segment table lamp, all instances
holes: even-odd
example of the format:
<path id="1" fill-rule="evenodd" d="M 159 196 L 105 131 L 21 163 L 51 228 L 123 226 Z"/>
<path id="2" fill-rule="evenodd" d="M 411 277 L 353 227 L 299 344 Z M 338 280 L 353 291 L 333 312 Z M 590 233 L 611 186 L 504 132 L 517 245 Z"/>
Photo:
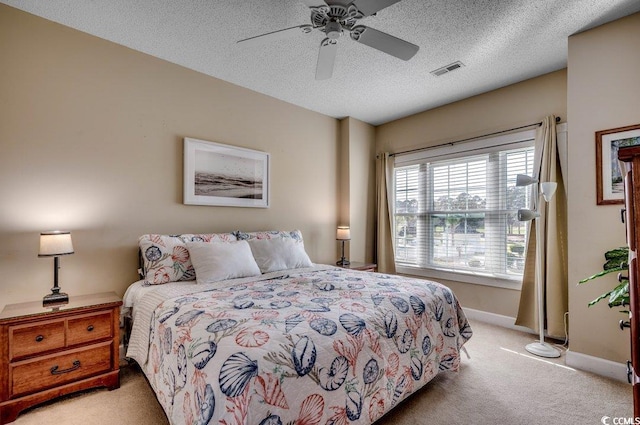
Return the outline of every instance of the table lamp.
<path id="1" fill-rule="evenodd" d="M 52 293 L 47 295 L 43 299 L 43 306 L 49 306 L 55 304 L 63 304 L 69 302 L 68 294 L 60 292 L 60 288 L 58 284 L 58 275 L 60 267 L 59 257 L 63 255 L 69 255 L 74 253 L 70 232 L 60 231 L 51 231 L 40 233 L 40 245 L 38 257 L 54 257 L 54 285 L 51 289 Z"/>
<path id="2" fill-rule="evenodd" d="M 345 257 L 344 253 L 345 241 L 350 240 L 350 226 L 338 226 L 336 239 L 341 241 L 342 245 L 341 258 L 336 264 L 342 266 L 349 265 L 350 263 Z"/>

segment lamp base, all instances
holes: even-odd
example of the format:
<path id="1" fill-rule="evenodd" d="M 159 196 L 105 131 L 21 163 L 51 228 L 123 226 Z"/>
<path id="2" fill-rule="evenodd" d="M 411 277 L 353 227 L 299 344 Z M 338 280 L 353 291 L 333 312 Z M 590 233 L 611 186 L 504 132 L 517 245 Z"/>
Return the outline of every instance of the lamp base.
<path id="1" fill-rule="evenodd" d="M 341 258 L 336 264 L 339 266 L 343 266 L 350 265 L 350 261 L 348 261 L 345 257 L 341 257 Z"/>
<path id="2" fill-rule="evenodd" d="M 54 292 L 43 297 L 43 306 L 49 307 L 66 304 L 69 302 L 69 298 L 68 294 L 59 292 Z"/>
<path id="3" fill-rule="evenodd" d="M 529 352 L 535 355 L 548 358 L 556 358 L 562 356 L 559 350 L 544 342 L 535 342 L 529 344 L 524 347 Z"/>

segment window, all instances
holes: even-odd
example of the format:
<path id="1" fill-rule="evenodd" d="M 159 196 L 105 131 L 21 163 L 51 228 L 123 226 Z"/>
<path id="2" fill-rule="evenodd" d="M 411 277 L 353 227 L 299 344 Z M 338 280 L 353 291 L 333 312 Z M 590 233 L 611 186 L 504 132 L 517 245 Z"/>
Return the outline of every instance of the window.
<path id="1" fill-rule="evenodd" d="M 396 266 L 400 272 L 431 276 L 452 277 L 446 273 L 456 273 L 455 279 L 494 285 L 496 281 L 520 283 L 524 267 L 527 224 L 517 220 L 517 210 L 529 206 L 530 187 L 515 187 L 516 174 L 533 174 L 533 132 L 525 132 L 457 146 L 457 152 L 450 152 L 453 148 L 437 148 L 407 155 L 396 155 L 394 178 L 394 223 Z"/>

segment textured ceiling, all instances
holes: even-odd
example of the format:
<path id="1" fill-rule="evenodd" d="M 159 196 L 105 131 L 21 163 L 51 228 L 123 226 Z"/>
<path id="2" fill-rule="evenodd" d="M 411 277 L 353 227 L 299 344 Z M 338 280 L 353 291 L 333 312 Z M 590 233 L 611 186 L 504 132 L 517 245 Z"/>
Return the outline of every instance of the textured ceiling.
<path id="1" fill-rule="evenodd" d="M 358 22 L 416 44 L 421 48 L 410 61 L 406 62 L 351 40 L 347 35 L 340 38 L 333 76 L 330 80 L 315 81 L 315 70 L 319 46 L 325 35 L 318 31 L 259 47 L 236 44 L 238 40 L 273 31 L 309 23 L 309 8 L 299 0 L 2 0 L 0 2 L 56 22 L 305 108 L 338 118 L 349 116 L 376 125 L 567 67 L 567 36 L 640 11 L 640 0 L 404 0 Z M 466 66 L 436 78 L 428 72 L 459 60 Z"/>

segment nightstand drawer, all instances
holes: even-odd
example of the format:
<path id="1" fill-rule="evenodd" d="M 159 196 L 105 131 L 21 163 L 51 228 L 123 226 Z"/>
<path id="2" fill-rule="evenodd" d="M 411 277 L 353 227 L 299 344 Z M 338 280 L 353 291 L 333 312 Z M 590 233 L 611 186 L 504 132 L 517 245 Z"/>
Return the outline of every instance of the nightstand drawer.
<path id="1" fill-rule="evenodd" d="M 106 387 L 111 390 L 119 387 L 119 364 L 118 360 L 119 330 L 119 314 L 122 301 L 118 295 L 111 292 L 70 297 L 69 302 L 52 308 L 43 305 L 42 300 L 7 305 L 0 312 L 0 425 L 12 423 L 21 411 L 54 398 L 89 388 Z"/>
<path id="2" fill-rule="evenodd" d="M 112 329 L 113 320 L 111 311 L 101 313 L 82 316 L 75 318 L 70 318 L 68 321 L 67 346 L 71 346 L 88 342 L 101 340 L 107 338 L 112 338 L 113 334 Z"/>
<path id="3" fill-rule="evenodd" d="M 10 365 L 11 386 L 10 397 L 14 397 L 61 385 L 104 372 L 111 370 L 111 360 L 112 340 L 99 344 L 58 355 L 53 355 L 25 361 Z"/>
<path id="4" fill-rule="evenodd" d="M 65 324 L 63 319 L 56 321 L 44 322 L 21 326 L 13 326 L 9 328 L 10 348 L 10 358 L 11 360 L 65 347 Z"/>
<path id="5" fill-rule="evenodd" d="M 369 272 L 375 272 L 377 267 L 377 265 L 367 265 L 360 268 L 355 269 L 357 270 Z"/>
<path id="6" fill-rule="evenodd" d="M 348 264 L 338 264 L 338 267 L 344 268 L 346 269 L 362 271 L 371 272 L 375 272 L 377 269 L 377 264 L 373 263 L 351 262 Z"/>

